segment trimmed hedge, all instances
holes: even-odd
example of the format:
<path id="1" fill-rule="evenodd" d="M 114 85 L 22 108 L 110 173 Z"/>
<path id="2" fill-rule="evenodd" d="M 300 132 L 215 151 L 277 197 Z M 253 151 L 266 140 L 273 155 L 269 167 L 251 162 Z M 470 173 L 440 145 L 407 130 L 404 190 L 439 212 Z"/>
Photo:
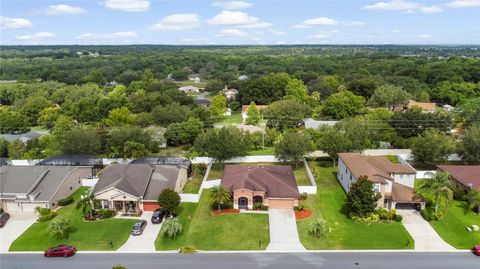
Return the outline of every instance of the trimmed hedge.
<path id="1" fill-rule="evenodd" d="M 58 201 L 57 204 L 60 206 L 65 206 L 70 204 L 74 202 L 74 198 L 72 196 L 68 196 L 70 197 L 67 197 Z"/>

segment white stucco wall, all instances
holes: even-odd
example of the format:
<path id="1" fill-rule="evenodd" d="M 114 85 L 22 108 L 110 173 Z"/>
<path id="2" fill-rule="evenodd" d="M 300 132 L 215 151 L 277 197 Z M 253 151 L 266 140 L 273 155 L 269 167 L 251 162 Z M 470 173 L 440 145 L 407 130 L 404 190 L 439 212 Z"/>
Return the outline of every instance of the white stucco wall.
<path id="1" fill-rule="evenodd" d="M 394 181 L 397 183 L 408 186 L 409 187 L 414 188 L 415 174 L 394 174 Z"/>
<path id="2" fill-rule="evenodd" d="M 349 191 L 350 185 L 356 181 L 356 178 L 351 174 L 350 170 L 348 170 L 346 166 L 340 158 L 338 161 L 338 166 L 337 177 L 344 190 L 347 192 Z"/>

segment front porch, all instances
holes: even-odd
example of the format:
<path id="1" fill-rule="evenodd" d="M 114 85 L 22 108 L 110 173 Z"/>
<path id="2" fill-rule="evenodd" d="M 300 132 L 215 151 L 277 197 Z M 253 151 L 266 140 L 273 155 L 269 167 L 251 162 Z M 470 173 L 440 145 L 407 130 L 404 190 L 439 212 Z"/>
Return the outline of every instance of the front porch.
<path id="1" fill-rule="evenodd" d="M 140 205 L 140 201 L 124 200 L 101 200 L 101 208 L 104 209 L 114 210 L 115 211 L 122 216 L 139 216 L 143 213 L 142 212 Z"/>

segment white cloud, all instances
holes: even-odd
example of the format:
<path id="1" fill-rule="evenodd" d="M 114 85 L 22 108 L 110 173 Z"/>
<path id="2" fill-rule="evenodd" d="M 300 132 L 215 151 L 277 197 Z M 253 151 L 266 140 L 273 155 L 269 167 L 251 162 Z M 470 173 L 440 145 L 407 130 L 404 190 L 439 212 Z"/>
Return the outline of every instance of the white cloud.
<path id="1" fill-rule="evenodd" d="M 367 23 L 359 21 L 349 21 L 351 20 L 340 21 L 327 17 L 319 17 L 315 18 L 306 20 L 300 24 L 292 26 L 292 28 L 309 28 L 315 26 L 332 26 L 336 25 L 353 26 L 363 26 Z"/>
<path id="2" fill-rule="evenodd" d="M 57 36 L 53 33 L 47 32 L 37 32 L 39 33 L 23 35 L 18 35 L 15 37 L 17 40 L 26 41 L 38 41 L 55 37 Z"/>
<path id="3" fill-rule="evenodd" d="M 190 13 L 181 13 L 177 14 L 173 14 L 163 18 L 156 24 L 150 26 L 149 29 L 155 30 L 168 31 L 180 31 L 192 29 L 197 28 L 200 24 L 200 20 L 198 14 Z"/>
<path id="4" fill-rule="evenodd" d="M 419 34 L 421 35 L 416 35 L 415 38 L 418 39 L 430 39 L 433 37 L 429 34 Z"/>
<path id="5" fill-rule="evenodd" d="M 240 1 L 228 1 L 226 2 L 216 2 L 212 3 L 213 8 L 214 7 L 219 7 L 228 10 L 236 10 L 248 8 L 252 6 L 252 4 L 248 2 Z"/>
<path id="6" fill-rule="evenodd" d="M 308 36 L 309 39 L 328 39 L 332 37 L 334 35 L 338 33 L 339 33 L 339 31 L 335 29 L 333 29 L 329 31 L 320 31 L 312 35 Z"/>
<path id="7" fill-rule="evenodd" d="M 220 30 L 222 31 L 215 36 L 219 37 L 248 37 L 248 34 L 245 32 L 238 29 L 227 28 L 227 29 Z"/>
<path id="8" fill-rule="evenodd" d="M 450 2 L 449 1 L 446 5 L 449 7 L 456 8 L 461 8 L 476 7 L 480 6 L 480 0 L 455 0 Z"/>
<path id="9" fill-rule="evenodd" d="M 107 0 L 107 1 L 103 3 L 106 7 L 110 9 L 123 11 L 126 12 L 141 12 L 149 10 L 150 6 L 150 1 L 148 0 Z"/>
<path id="10" fill-rule="evenodd" d="M 0 16 L 0 29 L 12 29 L 29 28 L 33 26 L 33 25 L 29 20 L 21 18 L 12 18 Z"/>
<path id="11" fill-rule="evenodd" d="M 80 35 L 76 37 L 76 39 L 87 40 L 101 40 L 116 39 L 129 38 L 133 38 L 138 37 L 137 33 L 131 31 L 128 31 L 124 32 L 119 32 L 113 33 L 101 34 L 85 33 Z"/>
<path id="12" fill-rule="evenodd" d="M 47 15 L 60 15 L 65 14 L 72 15 L 85 13 L 86 11 L 85 9 L 78 7 L 71 6 L 63 4 L 58 4 L 60 5 L 51 5 L 48 7 L 47 7 L 45 11 Z"/>
<path id="13" fill-rule="evenodd" d="M 224 10 L 208 21 L 212 25 L 233 26 L 247 28 L 267 28 L 272 26 L 271 23 L 260 21 L 257 17 L 250 16 L 246 13 L 238 11 L 229 11 Z"/>
<path id="14" fill-rule="evenodd" d="M 444 10 L 439 7 L 434 5 L 432 6 L 424 6 L 418 3 L 400 0 L 394 0 L 389 2 L 380 2 L 370 5 L 364 6 L 363 9 L 370 10 L 374 10 L 397 11 L 403 11 L 407 13 L 411 13 L 418 12 L 428 14 L 438 13 Z"/>

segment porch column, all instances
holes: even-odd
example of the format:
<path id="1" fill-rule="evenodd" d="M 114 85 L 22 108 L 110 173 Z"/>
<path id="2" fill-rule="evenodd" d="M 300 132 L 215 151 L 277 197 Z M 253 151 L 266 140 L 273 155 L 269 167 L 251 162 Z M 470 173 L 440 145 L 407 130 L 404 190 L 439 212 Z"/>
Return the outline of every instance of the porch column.
<path id="1" fill-rule="evenodd" d="M 126 209 L 126 201 L 122 201 L 123 205 L 123 212 L 126 213 L 127 212 Z"/>
<path id="2" fill-rule="evenodd" d="M 391 208 L 389 209 L 395 209 L 396 203 L 397 202 L 392 201 L 391 204 Z"/>

